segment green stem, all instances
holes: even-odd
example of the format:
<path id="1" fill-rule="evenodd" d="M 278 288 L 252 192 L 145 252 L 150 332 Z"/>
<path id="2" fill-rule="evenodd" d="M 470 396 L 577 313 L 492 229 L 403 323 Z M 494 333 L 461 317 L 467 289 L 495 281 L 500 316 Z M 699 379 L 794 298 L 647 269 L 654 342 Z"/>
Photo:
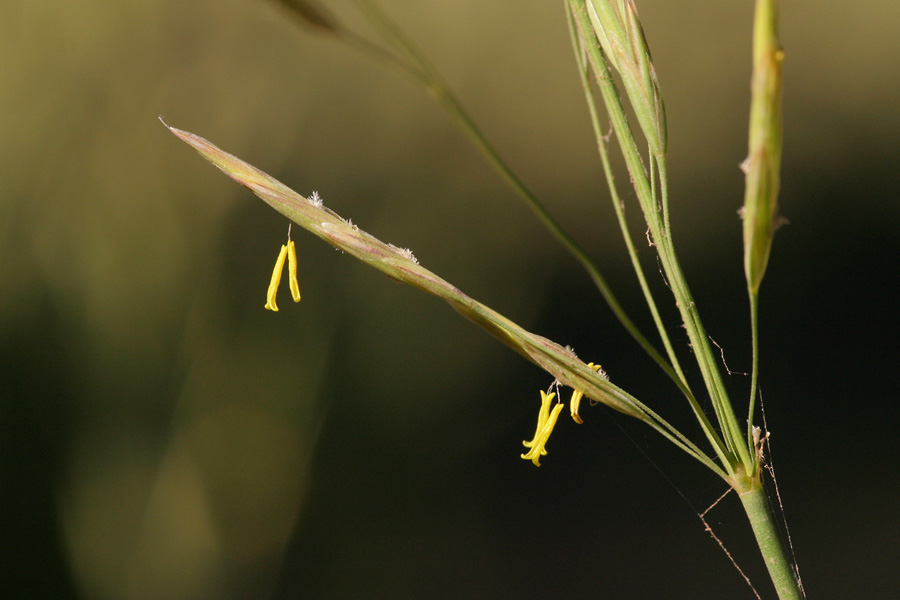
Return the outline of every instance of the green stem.
<path id="1" fill-rule="evenodd" d="M 669 216 L 669 202 L 668 191 L 667 168 L 667 158 L 664 156 L 659 158 L 651 157 L 651 161 L 657 165 L 659 173 L 662 201 L 663 223 L 663 228 L 666 233 L 667 239 L 671 240 L 671 228 Z"/>
<path id="2" fill-rule="evenodd" d="M 770 505 L 767 499 L 763 485 L 758 476 L 744 481 L 741 489 L 735 487 L 750 522 L 759 547 L 780 600 L 803 600 L 804 595 L 799 578 L 794 571 L 778 532 Z"/>
<path id="3" fill-rule="evenodd" d="M 751 324 L 752 355 L 751 387 L 747 423 L 747 440 L 752 442 L 753 437 L 752 432 L 754 420 L 755 402 L 757 393 L 758 379 L 759 352 L 758 317 L 758 294 L 749 290 L 749 297 Z"/>
<path id="4" fill-rule="evenodd" d="M 658 234 L 653 232 L 654 240 L 659 240 L 657 247 L 663 269 L 667 276 L 705 384 L 728 451 L 734 458 L 732 464 L 739 463 L 749 472 L 753 471 L 755 463 L 749 440 L 745 439 L 728 396 L 717 360 L 713 352 L 706 332 L 674 249 L 670 233 L 665 229 Z M 667 204 L 667 198 L 663 198 L 663 204 Z M 668 188 L 663 187 L 664 196 Z"/>

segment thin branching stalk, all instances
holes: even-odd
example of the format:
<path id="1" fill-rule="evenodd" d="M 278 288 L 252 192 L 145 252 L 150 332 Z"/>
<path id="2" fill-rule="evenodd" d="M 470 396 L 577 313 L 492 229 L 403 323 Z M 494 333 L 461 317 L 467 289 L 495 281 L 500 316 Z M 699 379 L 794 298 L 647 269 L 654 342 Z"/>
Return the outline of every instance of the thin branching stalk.
<path id="1" fill-rule="evenodd" d="M 748 291 L 751 333 L 751 344 L 752 356 L 751 375 L 750 396 L 748 406 L 748 440 L 752 440 L 755 405 L 758 388 L 759 364 L 759 342 L 758 319 L 758 293 L 752 291 Z"/>

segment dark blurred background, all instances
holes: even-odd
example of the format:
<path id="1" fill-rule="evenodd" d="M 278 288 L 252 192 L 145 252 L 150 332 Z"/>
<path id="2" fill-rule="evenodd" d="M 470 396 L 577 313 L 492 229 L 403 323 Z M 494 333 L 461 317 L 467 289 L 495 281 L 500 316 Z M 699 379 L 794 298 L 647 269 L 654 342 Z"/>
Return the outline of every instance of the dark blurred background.
<path id="1" fill-rule="evenodd" d="M 627 337 L 588 281 L 421 90 L 350 49 L 300 26 L 276 3 L 264 0 L 11 2 L 0 3 L 0 501 L 0 594 L 5 598 L 155 599 L 364 598 L 755 598 L 696 516 L 725 491 L 725 485 L 648 430 L 603 407 L 586 408 L 584 426 L 561 420 L 540 470 L 520 458 L 549 378 L 431 297 L 397 284 L 297 230 L 303 301 L 294 306 L 283 289 L 280 313 L 263 310 L 270 269 L 286 233 L 287 221 L 172 137 L 156 118 L 203 136 L 307 194 L 317 189 L 328 206 L 385 241 L 412 249 L 422 264 L 526 327 L 603 364 L 612 379 L 701 440 L 683 400 Z M 898 375 L 900 52 L 900 3 L 862 0 L 782 3 L 786 93 L 782 210 L 791 223 L 779 230 L 761 300 L 762 390 L 779 488 L 809 598 L 900 598 Z M 501 152 L 596 259 L 636 320 L 651 331 L 607 198 L 569 46 L 562 2 L 394 2 L 385 6 L 433 59 Z M 733 371 L 749 371 L 748 323 L 737 212 L 742 200 L 752 2 L 640 0 L 639 5 L 669 110 L 673 232 L 704 321 Z M 729 495 L 706 518 L 765 598 L 773 596 L 738 501 Z M 685 362 L 691 358 L 651 256 L 646 266 Z M 340 17 L 366 31 L 349 2 L 327 4 Z M 729 376 L 736 404 L 745 405 L 748 377 Z M 623 188 L 638 238 L 643 234 L 633 195 Z"/>

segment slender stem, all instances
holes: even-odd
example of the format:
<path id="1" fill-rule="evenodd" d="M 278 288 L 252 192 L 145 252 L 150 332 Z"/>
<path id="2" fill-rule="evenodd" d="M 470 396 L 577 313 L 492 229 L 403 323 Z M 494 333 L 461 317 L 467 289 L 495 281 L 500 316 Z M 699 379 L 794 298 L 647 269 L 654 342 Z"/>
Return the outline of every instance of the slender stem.
<path id="1" fill-rule="evenodd" d="M 734 462 L 740 462 L 746 470 L 752 471 L 755 462 L 747 441 L 743 439 L 743 435 L 728 397 L 717 362 L 712 352 L 707 335 L 700 319 L 698 310 L 687 284 L 679 263 L 671 246 L 664 250 L 671 242 L 665 241 L 658 245 L 660 258 L 667 275 L 693 349 L 700 371 L 710 395 L 711 401 L 724 439 L 730 453 L 735 456 Z"/>
<path id="2" fill-rule="evenodd" d="M 653 158 L 652 153 L 647 152 L 650 157 L 649 164 L 649 173 L 650 191 L 654 215 L 660 206 L 659 193 L 657 186 L 657 168 L 658 162 Z M 662 228 L 668 236 L 669 230 L 667 227 Z"/>
<path id="3" fill-rule="evenodd" d="M 752 354 L 751 387 L 747 422 L 748 431 L 747 440 L 753 440 L 752 431 L 754 419 L 755 404 L 758 386 L 759 349 L 758 320 L 758 293 L 748 289 L 749 295 L 751 326 Z"/>
<path id="4" fill-rule="evenodd" d="M 663 230 L 658 234 L 654 233 L 654 239 L 659 240 L 657 248 L 664 269 L 669 278 L 670 285 L 674 295 L 705 383 L 725 442 L 730 452 L 734 454 L 746 470 L 752 472 L 755 462 L 749 439 L 744 438 L 728 396 L 717 362 L 710 345 L 698 311 L 676 255 L 671 232 L 663 217 Z M 665 183 L 666 161 L 664 157 L 656 161 L 660 167 L 661 180 Z M 668 185 L 662 184 L 662 204 L 665 208 L 668 204 Z"/>
<path id="5" fill-rule="evenodd" d="M 663 226 L 668 240 L 671 240 L 672 233 L 669 216 L 669 203 L 668 192 L 667 169 L 667 159 L 665 156 L 652 159 L 657 165 L 659 173 L 662 200 Z"/>
<path id="6" fill-rule="evenodd" d="M 751 525 L 759 547 L 780 600 L 803 600 L 804 594 L 798 576 L 794 571 L 778 532 L 771 507 L 768 501 L 761 481 L 757 476 L 744 482 L 741 489 L 736 488 Z"/>
<path id="7" fill-rule="evenodd" d="M 717 464 L 710 458 L 697 446 L 654 411 L 645 405 L 640 404 L 642 411 L 651 418 L 645 422 L 677 446 L 703 464 L 726 481 L 730 481 L 730 476 Z"/>

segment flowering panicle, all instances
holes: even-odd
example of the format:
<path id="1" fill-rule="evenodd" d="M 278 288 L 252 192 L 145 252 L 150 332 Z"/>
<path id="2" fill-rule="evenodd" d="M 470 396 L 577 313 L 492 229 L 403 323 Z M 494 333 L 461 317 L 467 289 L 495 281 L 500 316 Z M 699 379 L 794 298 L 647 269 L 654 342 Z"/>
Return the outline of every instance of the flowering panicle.
<path id="1" fill-rule="evenodd" d="M 563 403 L 557 402 L 551 410 L 550 405 L 556 396 L 555 392 L 549 394 L 541 389 L 541 406 L 535 433 L 531 441 L 523 441 L 523 445 L 531 450 L 520 456 L 524 459 L 531 460 L 535 466 L 540 466 L 540 457 L 547 454 L 545 446 L 563 408 Z M 583 396 L 583 391 L 574 389 L 570 402 L 571 416 L 576 423 L 584 423 L 578 413 L 580 402 Z M 587 366 L 596 372 L 600 372 L 600 366 L 589 362 Z"/>

